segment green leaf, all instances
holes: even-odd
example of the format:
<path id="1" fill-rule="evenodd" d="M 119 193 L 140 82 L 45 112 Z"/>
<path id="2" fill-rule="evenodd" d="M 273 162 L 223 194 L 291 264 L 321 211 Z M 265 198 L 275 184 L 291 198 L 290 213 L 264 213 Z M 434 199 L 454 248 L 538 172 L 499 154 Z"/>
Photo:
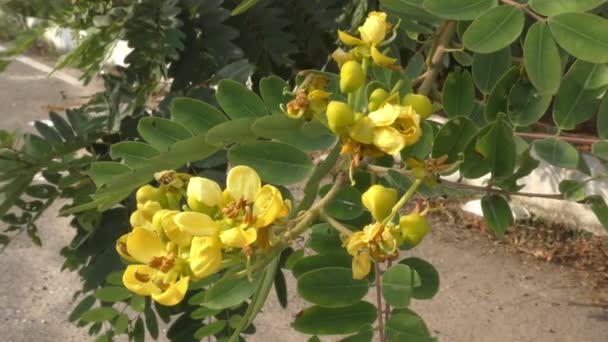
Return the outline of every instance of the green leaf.
<path id="1" fill-rule="evenodd" d="M 211 128 L 227 120 L 226 116 L 219 110 L 213 106 L 201 101 L 192 98 L 178 97 L 172 100 L 170 109 L 173 120 L 185 127 L 191 132 L 196 135 L 205 133 Z"/>
<path id="2" fill-rule="evenodd" d="M 477 127 L 470 119 L 461 116 L 450 119 L 447 123 L 442 126 L 437 135 L 433 144 L 433 150 L 432 154 L 433 158 L 438 158 L 444 155 L 448 155 L 447 163 L 452 163 L 460 160 L 459 156 L 464 150 L 471 139 L 477 131 Z"/>
<path id="3" fill-rule="evenodd" d="M 309 176 L 313 169 L 312 163 L 307 155 L 300 150 L 290 145 L 275 142 L 259 141 L 259 142 L 237 145 L 230 148 L 228 152 L 228 158 L 231 164 L 236 165 L 248 165 L 258 172 L 262 180 L 273 184 L 286 185 L 292 184 L 300 181 Z"/>
<path id="4" fill-rule="evenodd" d="M 70 125 L 63 117 L 58 114 L 54 112 L 49 112 L 49 118 L 52 122 L 55 129 L 59 132 L 66 142 L 73 140 L 76 138 L 74 131 Z"/>
<path id="5" fill-rule="evenodd" d="M 413 290 L 414 284 L 414 273 L 408 266 L 401 264 L 396 264 L 387 269 L 382 276 L 382 280 L 381 284 L 382 294 L 387 303 L 394 307 L 399 308 L 407 307 L 409 305 Z"/>
<path id="6" fill-rule="evenodd" d="M 122 159 L 123 163 L 132 168 L 135 168 L 143 165 L 148 162 L 149 159 L 159 155 L 160 152 L 150 145 L 144 143 L 131 141 L 122 141 L 111 146 L 110 151 L 110 156 L 114 159 Z"/>
<path id="7" fill-rule="evenodd" d="M 463 36 L 463 42 L 466 48 L 475 52 L 482 53 L 489 53 L 497 51 L 508 46 L 518 38 L 524 26 L 524 15 L 519 9 L 511 6 L 497 6 L 485 12 L 474 21 L 466 30 Z"/>
<path id="8" fill-rule="evenodd" d="M 315 225 L 310 228 L 310 235 L 306 242 L 306 247 L 311 249 L 320 254 L 326 254 L 345 253 L 345 251 L 342 247 L 342 240 L 340 239 L 340 235 L 329 223 L 321 223 Z"/>
<path id="9" fill-rule="evenodd" d="M 167 151 L 172 144 L 192 137 L 192 134 L 188 130 L 178 123 L 165 119 L 154 117 L 146 117 L 139 120 L 137 127 L 138 132 L 142 138 L 156 149 L 160 151 Z"/>
<path id="10" fill-rule="evenodd" d="M 559 190 L 564 196 L 567 200 L 576 202 L 580 201 L 584 199 L 586 194 L 585 188 L 585 184 L 583 183 L 571 180 L 562 180 L 559 185 Z"/>
<path id="11" fill-rule="evenodd" d="M 98 299 L 103 302 L 115 302 L 125 300 L 131 296 L 131 292 L 127 289 L 123 287 L 115 286 L 109 286 L 111 287 L 106 287 L 96 290 L 94 295 Z"/>
<path id="12" fill-rule="evenodd" d="M 301 149 L 312 151 L 327 148 L 335 143 L 336 137 L 324 126 L 317 121 L 306 122 L 302 119 L 292 119 L 283 114 L 271 115 L 257 119 L 253 125 L 252 130 L 257 136 L 269 139 L 275 139 Z"/>
<path id="13" fill-rule="evenodd" d="M 482 198 L 481 203 L 482 211 L 488 226 L 499 236 L 503 236 L 507 229 L 513 222 L 513 215 L 510 207 L 507 201 L 501 196 L 497 194 L 488 194 Z"/>
<path id="14" fill-rule="evenodd" d="M 406 265 L 411 269 L 415 271 L 419 278 L 420 284 L 413 283 L 415 286 L 412 293 L 413 298 L 422 300 L 433 298 L 439 290 L 440 281 L 438 272 L 432 264 L 422 259 L 414 257 L 410 257 L 400 261 L 399 264 Z"/>
<path id="15" fill-rule="evenodd" d="M 363 213 L 364 209 L 361 200 L 361 193 L 354 187 L 350 186 L 346 186 L 340 189 L 335 198 L 330 201 L 325 208 L 328 215 L 340 220 L 350 220 L 358 217 Z M 331 186 L 330 183 L 319 190 L 320 196 L 324 196 L 328 191 Z"/>
<path id="16" fill-rule="evenodd" d="M 592 153 L 597 157 L 604 160 L 608 161 L 608 141 L 601 141 L 594 143 L 592 146 Z"/>
<path id="17" fill-rule="evenodd" d="M 260 80 L 259 88 L 260 94 L 266 106 L 269 110 L 271 114 L 276 115 L 285 115 L 281 109 L 281 105 L 285 105 L 290 101 L 290 97 L 283 94 L 284 89 L 288 87 L 288 85 L 284 80 L 277 76 L 271 76 L 269 77 L 265 77 Z"/>
<path id="18" fill-rule="evenodd" d="M 499 113 L 508 113 L 508 96 L 512 88 L 521 76 L 517 67 L 513 67 L 501 77 L 494 86 L 487 100 L 484 116 L 487 122 L 495 121 Z"/>
<path id="19" fill-rule="evenodd" d="M 116 162 L 103 162 L 96 162 L 92 163 L 90 169 L 86 172 L 93 180 L 97 187 L 101 187 L 101 186 L 110 182 L 116 177 L 126 174 L 130 173 L 132 169 L 126 165 Z"/>
<path id="20" fill-rule="evenodd" d="M 600 222 L 604 227 L 608 232 L 608 207 L 604 199 L 599 195 L 593 195 L 585 198 L 585 203 L 594 213 Z"/>
<path id="21" fill-rule="evenodd" d="M 220 332 L 224 329 L 226 325 L 226 321 L 220 320 L 222 321 L 216 321 L 209 324 L 203 326 L 195 331 L 194 336 L 197 339 L 202 339 L 209 336 L 214 335 Z"/>
<path id="22" fill-rule="evenodd" d="M 189 296 L 188 303 L 190 305 L 194 305 L 192 306 L 200 305 L 205 302 L 205 291 L 200 291 L 190 297 Z"/>
<path id="23" fill-rule="evenodd" d="M 372 326 L 364 326 L 357 334 L 351 335 L 350 335 L 339 340 L 338 342 L 369 342 L 373 341 L 374 331 Z"/>
<path id="24" fill-rule="evenodd" d="M 605 91 L 608 80 L 608 66 L 605 65 L 593 64 L 578 60 L 570 68 L 564 79 L 556 96 L 553 115 L 553 119 L 557 126 L 565 130 L 573 130 L 578 124 L 586 121 L 592 117 L 600 103 L 600 97 Z"/>
<path id="25" fill-rule="evenodd" d="M 48 125 L 40 121 L 35 121 L 34 126 L 36 129 L 44 139 L 48 141 L 51 145 L 59 145 L 63 143 L 62 137 L 60 135 L 57 131 Z"/>
<path id="26" fill-rule="evenodd" d="M 53 152 L 52 148 L 47 141 L 36 135 L 32 134 L 23 134 L 23 143 L 22 152 L 29 157 L 35 159 L 40 160 L 44 160 L 48 159 Z"/>
<path id="27" fill-rule="evenodd" d="M 291 270 L 296 263 L 301 259 L 304 257 L 305 251 L 302 249 L 295 251 L 288 256 L 285 262 L 284 267 L 286 269 Z"/>
<path id="28" fill-rule="evenodd" d="M 604 97 L 604 98 L 600 105 L 598 112 L 597 123 L 597 131 L 599 137 L 604 139 L 608 139 L 608 92 Z"/>
<path id="29" fill-rule="evenodd" d="M 243 118 L 227 121 L 212 128 L 207 132 L 206 139 L 206 143 L 216 146 L 220 146 L 229 145 L 235 143 L 246 143 L 255 141 L 257 138 L 252 130 L 252 126 L 256 119 L 255 117 L 243 117 Z"/>
<path id="30" fill-rule="evenodd" d="M 452 20 L 474 20 L 487 10 L 496 6 L 496 0 L 427 0 L 422 4 L 426 10 L 435 15 L 442 18 Z"/>
<path id="31" fill-rule="evenodd" d="M 293 265 L 292 272 L 295 278 L 298 278 L 304 274 L 313 270 L 331 267 L 340 267 L 347 268 L 351 267 L 352 262 L 352 258 L 348 255 L 344 253 L 331 253 L 333 254 L 314 255 L 305 257 L 300 259 Z"/>
<path id="32" fill-rule="evenodd" d="M 83 313 L 87 312 L 91 307 L 95 304 L 96 300 L 94 296 L 91 295 L 86 297 L 82 300 L 79 303 L 72 311 L 69 316 L 68 320 L 71 322 L 75 322 L 75 321 L 79 320 Z"/>
<path id="33" fill-rule="evenodd" d="M 528 81 L 520 80 L 514 85 L 509 94 L 508 101 L 508 112 L 511 122 L 519 126 L 528 126 L 538 121 L 546 112 L 551 102 L 552 98 L 549 94 L 545 95 L 538 93 L 534 87 Z"/>
<path id="34" fill-rule="evenodd" d="M 99 322 L 108 321 L 116 317 L 119 313 L 117 310 L 111 307 L 98 307 L 85 312 L 81 315 L 80 319 L 86 322 Z"/>
<path id="35" fill-rule="evenodd" d="M 502 178 L 510 176 L 513 172 L 515 168 L 517 155 L 515 142 L 513 136 L 513 128 L 507 122 L 503 114 L 492 124 L 492 128 L 484 135 L 480 136 L 476 143 L 475 148 L 478 153 L 485 159 L 489 166 L 493 178 Z"/>
<path id="36" fill-rule="evenodd" d="M 159 331 L 157 318 L 155 313 L 152 309 L 151 305 L 151 300 L 148 300 L 147 303 L 146 307 L 144 311 L 144 318 L 146 327 L 150 336 L 153 340 L 157 340 L 158 339 Z"/>
<path id="37" fill-rule="evenodd" d="M 125 333 L 128 327 L 129 321 L 129 317 L 125 314 L 120 314 L 115 320 L 113 323 L 114 331 L 117 335 L 119 335 Z"/>
<path id="38" fill-rule="evenodd" d="M 275 294 L 280 305 L 283 309 L 287 308 L 288 304 L 288 297 L 286 280 L 283 272 L 278 268 L 274 281 Z"/>
<path id="39" fill-rule="evenodd" d="M 262 100 L 254 93 L 238 82 L 230 80 L 223 80 L 218 83 L 218 88 L 216 94 L 216 98 L 222 108 L 231 119 L 235 119 L 247 117 L 260 117 L 268 114 L 268 111 Z"/>
<path id="40" fill-rule="evenodd" d="M 123 275 L 123 271 L 116 271 L 108 274 L 105 278 L 105 282 L 108 284 L 118 286 L 122 286 L 123 284 L 122 279 Z"/>
<path id="41" fill-rule="evenodd" d="M 606 2 L 606 0 L 535 0 L 530 0 L 529 5 L 533 10 L 545 16 L 553 16 L 564 13 L 573 12 L 586 12 L 595 8 Z"/>
<path id="42" fill-rule="evenodd" d="M 145 297 L 140 295 L 135 295 L 131 297 L 130 304 L 129 304 L 131 308 L 137 312 L 144 312 L 146 304 L 145 301 L 146 303 Z"/>
<path id="43" fill-rule="evenodd" d="M 452 51 L 452 56 L 455 60 L 456 62 L 462 66 L 471 66 L 473 62 L 473 57 L 469 54 L 463 51 L 454 51 L 453 53 Z"/>
<path id="44" fill-rule="evenodd" d="M 547 138 L 540 140 L 536 140 L 534 143 L 534 149 L 539 158 L 552 165 L 563 168 L 572 169 L 576 169 L 579 161 L 579 153 L 573 146 L 568 143 L 557 138 Z"/>
<path id="45" fill-rule="evenodd" d="M 214 316 L 218 314 L 223 310 L 219 309 L 212 309 L 205 307 L 201 307 L 191 312 L 190 317 L 195 320 L 201 320 L 211 316 Z"/>
<path id="46" fill-rule="evenodd" d="M 460 115 L 466 116 L 473 110 L 475 97 L 475 89 L 471 75 L 468 70 L 458 69 L 448 75 L 445 81 L 443 89 L 442 100 L 444 109 L 448 115 L 448 117 L 454 117 Z"/>
<path id="47" fill-rule="evenodd" d="M 362 301 L 350 306 L 337 308 L 327 308 L 319 306 L 314 306 L 303 310 L 293 323 L 294 330 L 304 333 L 309 334 L 332 335 L 353 333 L 358 331 L 363 325 L 370 324 L 376 320 L 376 310 L 375 306 L 367 302 Z"/>
<path id="48" fill-rule="evenodd" d="M 325 307 L 345 307 L 356 303 L 365 296 L 370 286 L 366 280 L 361 280 L 353 279 L 351 268 L 329 267 L 331 268 L 322 268 L 305 273 L 297 278 L 297 290 L 299 295 L 304 299 L 312 303 Z"/>
<path id="49" fill-rule="evenodd" d="M 385 328 L 385 334 L 389 342 L 407 341 L 424 342 L 431 342 L 436 340 L 430 336 L 430 333 L 424 321 L 414 312 L 408 309 L 401 309 L 394 312 L 388 320 L 387 320 Z"/>
<path id="50" fill-rule="evenodd" d="M 488 94 L 491 92 L 494 86 L 498 81 L 511 67 L 511 59 L 510 48 L 506 47 L 495 52 L 488 54 L 475 53 L 473 58 L 472 71 L 473 80 L 477 86 L 483 93 Z"/>
<path id="51" fill-rule="evenodd" d="M 242 0 L 237 7 L 234 8 L 231 13 L 232 16 L 236 16 L 245 12 L 256 4 L 259 0 Z"/>
<path id="52" fill-rule="evenodd" d="M 558 49 L 547 26 L 544 22 L 536 22 L 528 31 L 524 44 L 524 61 L 527 74 L 530 80 L 541 94 L 555 94 L 558 90 L 561 78 L 561 60 Z"/>
<path id="53" fill-rule="evenodd" d="M 255 291 L 257 289 L 262 278 L 258 277 L 251 282 L 246 278 L 236 279 L 228 275 L 217 282 L 206 292 L 204 305 L 209 308 L 214 309 L 224 309 L 241 303 L 248 299 Z"/>
<path id="54" fill-rule="evenodd" d="M 608 35 L 605 34 L 608 32 L 608 20 L 593 14 L 579 13 L 563 13 L 549 18 L 548 23 L 555 39 L 562 48 L 575 57 L 588 62 L 597 63 L 608 63 Z"/>

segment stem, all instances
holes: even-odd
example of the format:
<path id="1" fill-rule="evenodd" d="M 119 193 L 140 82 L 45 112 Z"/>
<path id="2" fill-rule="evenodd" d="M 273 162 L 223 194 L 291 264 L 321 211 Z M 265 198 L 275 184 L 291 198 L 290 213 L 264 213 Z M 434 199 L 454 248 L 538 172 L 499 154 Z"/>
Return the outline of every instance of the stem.
<path id="1" fill-rule="evenodd" d="M 389 303 L 387 302 L 385 302 L 384 313 L 384 317 L 385 321 L 388 321 L 390 315 L 391 309 L 391 307 Z M 392 266 L 392 262 L 393 262 L 390 258 L 387 262 L 387 269 L 388 269 Z"/>
<path id="2" fill-rule="evenodd" d="M 478 186 L 455 182 L 443 179 L 439 179 L 439 183 L 451 187 L 460 188 L 465 189 L 489 193 L 495 193 L 510 196 L 533 197 L 552 199 L 556 199 L 560 200 L 564 199 L 562 194 L 544 194 L 540 193 L 520 192 L 511 192 L 499 189 L 486 187 L 487 186 Z M 379 173 L 385 173 L 391 170 L 409 176 L 411 176 L 410 172 L 405 170 L 391 168 L 368 164 L 366 167 L 371 171 Z"/>
<path id="3" fill-rule="evenodd" d="M 381 272 L 378 262 L 374 263 L 375 267 L 375 276 L 376 298 L 376 302 L 377 314 L 380 342 L 386 342 L 384 334 L 384 321 L 382 309 L 383 305 L 382 305 L 381 282 Z"/>
<path id="4" fill-rule="evenodd" d="M 328 215 L 325 211 L 326 210 L 322 210 L 320 213 L 320 217 L 325 221 L 342 234 L 348 236 L 352 235 L 352 231 L 349 229 L 344 225 L 338 221 Z"/>
<path id="5" fill-rule="evenodd" d="M 522 10 L 527 14 L 533 18 L 538 21 L 543 21 L 546 19 L 535 12 L 527 7 L 527 5 L 518 3 L 512 0 L 501 0 L 502 3 L 518 8 Z"/>
<path id="6" fill-rule="evenodd" d="M 355 93 L 354 97 L 353 110 L 355 113 L 360 111 L 361 109 L 361 103 L 362 95 L 365 91 L 365 87 L 362 85 Z M 367 58 L 363 58 L 362 63 L 362 67 L 364 78 L 365 81 L 367 79 L 367 75 L 369 64 L 369 59 Z"/>
<path id="7" fill-rule="evenodd" d="M 423 181 L 420 179 L 416 179 L 415 181 L 401 198 L 393 207 L 390 214 L 383 220 L 382 224 L 385 225 L 390 222 L 399 211 L 415 193 L 417 189 Z"/>
<path id="8" fill-rule="evenodd" d="M 418 94 L 427 95 L 429 94 L 436 81 L 446 47 L 450 42 L 455 30 L 456 25 L 452 20 L 446 23 L 445 28 L 440 28 L 439 33 L 440 33 L 437 39 L 437 46 L 429 64 L 426 77 L 418 89 Z"/>
<path id="9" fill-rule="evenodd" d="M 570 136 L 558 136 L 549 134 L 541 133 L 533 133 L 515 132 L 514 135 L 524 138 L 540 139 L 547 138 L 556 138 L 561 140 L 578 144 L 592 145 L 602 140 L 601 139 L 595 138 L 586 138 Z"/>

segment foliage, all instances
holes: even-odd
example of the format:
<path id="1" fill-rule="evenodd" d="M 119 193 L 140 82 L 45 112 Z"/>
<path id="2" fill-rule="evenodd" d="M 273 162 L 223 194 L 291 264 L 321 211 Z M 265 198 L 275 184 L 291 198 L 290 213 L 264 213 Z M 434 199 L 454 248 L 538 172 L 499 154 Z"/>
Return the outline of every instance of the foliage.
<path id="1" fill-rule="evenodd" d="M 0 211 L 11 232 L 25 231 L 38 243 L 36 219 L 57 197 L 71 200 L 62 213 L 71 215 L 78 234 L 63 252 L 66 267 L 83 277 L 82 299 L 69 317 L 103 340 L 126 333 L 135 340 L 159 336 L 158 318 L 170 325 L 166 336 L 172 340 L 193 340 L 208 336 L 236 340 L 255 331 L 253 323 L 273 286 L 282 304 L 287 305 L 284 271 L 295 275 L 298 294 L 311 304 L 293 322 L 294 329 L 310 335 L 350 334 L 352 340 L 433 340 L 424 320 L 407 307 L 413 299 L 431 299 L 439 289 L 439 276 L 431 264 L 413 256 L 399 261 L 400 250 L 414 250 L 429 230 L 425 217 L 434 198 L 466 185 L 444 179 L 456 171 L 469 180 L 487 176 L 487 187 L 471 189 L 483 192 L 482 208 L 489 227 L 502 236 L 513 221 L 508 201 L 513 196 L 537 196 L 585 203 L 605 225 L 608 209 L 602 196 L 585 192 L 584 184 L 606 177 L 591 174 L 583 156 L 589 152 L 606 163 L 608 99 L 606 1 L 581 1 L 569 5 L 554 1 L 467 0 L 295 1 L 245 1 L 241 3 L 204 0 L 177 0 L 83 2 L 48 9 L 48 18 L 61 25 L 89 32 L 76 50 L 60 60 L 58 67 L 70 65 L 82 68 L 87 81 L 101 70 L 105 56 L 117 39 L 126 39 L 132 48 L 127 65 L 104 77 L 106 89 L 81 108 L 50 116 L 52 126 L 37 122 L 37 134 L 2 134 Z M 564 180 L 557 195 L 520 193 L 521 181 L 542 162 L 588 175 L 585 181 Z M 247 165 L 264 183 L 273 184 L 270 198 L 262 197 L 259 184 L 250 196 L 234 196 L 235 186 L 256 178 L 249 173 L 239 178 L 243 165 Z M 224 263 L 205 273 L 196 272 L 196 255 L 210 259 L 219 252 Z M 306 244 L 310 256 L 290 248 L 293 238 L 309 231 Z M 305 182 L 303 199 L 294 198 L 285 186 Z M 168 79 L 160 105 L 156 109 L 147 102 Z M 281 213 L 266 219 L 261 203 L 276 203 Z M 318 166 L 310 161 L 310 151 L 330 151 Z M 361 300 L 372 285 L 380 294 L 375 304 Z M 583 138 L 572 135 L 584 126 L 600 138 Z M 188 224 L 188 213 L 206 216 L 204 224 Z M 416 195 L 416 208 L 405 214 L 401 208 Z M 195 182 L 216 188 L 196 194 Z M 332 52 L 336 28 L 343 47 Z M 334 175 L 330 186 L 319 185 L 328 173 Z M 432 112 L 446 117 L 443 121 L 428 119 Z M 163 248 L 145 251 L 140 246 L 152 244 Z M 377 5 L 388 14 L 371 12 Z M 137 244 L 145 234 L 150 244 Z M 9 235 L 1 235 L 1 243 L 9 243 Z M 209 249 L 197 249 L 205 239 Z M 199 229 L 211 224 L 213 233 Z M 383 315 L 383 301 L 391 310 Z M 335 62 L 326 63 L 331 52 Z"/>

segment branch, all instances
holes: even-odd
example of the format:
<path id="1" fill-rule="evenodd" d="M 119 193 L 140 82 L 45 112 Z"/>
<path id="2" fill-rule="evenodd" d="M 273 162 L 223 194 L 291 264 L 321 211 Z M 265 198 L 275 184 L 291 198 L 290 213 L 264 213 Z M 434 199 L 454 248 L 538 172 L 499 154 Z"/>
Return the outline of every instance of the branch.
<path id="1" fill-rule="evenodd" d="M 386 340 L 384 334 L 384 328 L 383 307 L 382 303 L 381 284 L 381 271 L 378 263 L 375 261 L 375 276 L 376 298 L 376 302 L 377 314 L 380 342 L 385 342 Z"/>
<path id="2" fill-rule="evenodd" d="M 569 142 L 586 145 L 592 145 L 602 140 L 601 139 L 595 138 L 586 138 L 571 136 L 558 136 L 549 134 L 541 133 L 533 133 L 515 132 L 514 135 L 524 138 L 540 139 L 547 138 L 555 138 Z"/>
<path id="3" fill-rule="evenodd" d="M 532 197 L 552 199 L 563 200 L 564 198 L 562 194 L 548 194 L 524 192 L 513 192 L 507 191 L 500 189 L 483 186 L 479 186 L 455 182 L 439 178 L 439 183 L 447 186 L 452 187 L 477 191 L 489 193 L 495 193 L 510 196 Z M 367 164 L 366 167 L 371 171 L 381 173 L 385 173 L 391 170 L 409 176 L 411 176 L 410 172 L 406 170 L 397 169 L 379 166 L 375 165 Z"/>
<path id="4" fill-rule="evenodd" d="M 441 27 L 438 31 L 437 46 L 430 61 L 426 77 L 418 89 L 418 94 L 427 95 L 429 94 L 436 80 L 446 48 L 449 44 L 453 35 L 456 25 L 452 20 L 445 23 L 445 27 Z"/>
<path id="5" fill-rule="evenodd" d="M 518 3 L 512 0 L 501 0 L 502 3 L 518 8 L 533 18 L 538 21 L 543 21 L 546 19 L 535 12 L 527 7 L 527 5 Z"/>
<path id="6" fill-rule="evenodd" d="M 338 221 L 328 215 L 325 211 L 326 210 L 322 210 L 320 213 L 320 218 L 324 220 L 325 221 L 342 234 L 348 236 L 352 235 L 352 231 L 349 229 L 344 225 Z"/>

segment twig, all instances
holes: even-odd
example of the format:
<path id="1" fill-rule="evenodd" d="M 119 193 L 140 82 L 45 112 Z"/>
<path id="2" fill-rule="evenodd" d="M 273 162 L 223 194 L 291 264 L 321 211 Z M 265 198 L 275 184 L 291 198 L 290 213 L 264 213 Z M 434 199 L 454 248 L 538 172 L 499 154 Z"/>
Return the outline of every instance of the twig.
<path id="1" fill-rule="evenodd" d="M 374 263 L 375 267 L 375 276 L 376 298 L 376 305 L 377 311 L 378 327 L 380 342 L 386 342 L 384 331 L 384 319 L 382 310 L 383 306 L 382 304 L 381 283 L 381 272 L 378 262 Z"/>
<path id="2" fill-rule="evenodd" d="M 578 144 L 592 145 L 602 140 L 601 139 L 595 138 L 586 138 L 570 136 L 558 136 L 549 134 L 541 133 L 535 133 L 515 132 L 514 135 L 524 138 L 540 139 L 547 138 L 556 138 L 561 140 Z"/>
<path id="3" fill-rule="evenodd" d="M 385 301 L 384 316 L 385 321 L 388 321 L 391 309 L 390 303 L 386 302 Z M 389 269 L 392 265 L 392 261 L 390 258 L 387 262 L 387 269 Z"/>
<path id="4" fill-rule="evenodd" d="M 342 234 L 348 236 L 352 235 L 352 231 L 350 230 L 344 225 L 330 216 L 324 211 L 326 210 L 322 210 L 320 213 L 320 217 L 325 221 Z"/>
<path id="5" fill-rule="evenodd" d="M 535 12 L 527 7 L 527 5 L 518 3 L 512 0 L 501 0 L 503 3 L 511 6 L 516 7 L 524 11 L 524 12 L 538 21 L 543 21 L 546 19 Z"/>
<path id="6" fill-rule="evenodd" d="M 450 42 L 455 30 L 455 24 L 452 20 L 446 23 L 445 28 L 440 28 L 438 32 L 439 34 L 437 41 L 437 46 L 429 64 L 428 74 L 418 89 L 418 94 L 427 95 L 429 94 L 436 80 L 446 47 Z"/>

